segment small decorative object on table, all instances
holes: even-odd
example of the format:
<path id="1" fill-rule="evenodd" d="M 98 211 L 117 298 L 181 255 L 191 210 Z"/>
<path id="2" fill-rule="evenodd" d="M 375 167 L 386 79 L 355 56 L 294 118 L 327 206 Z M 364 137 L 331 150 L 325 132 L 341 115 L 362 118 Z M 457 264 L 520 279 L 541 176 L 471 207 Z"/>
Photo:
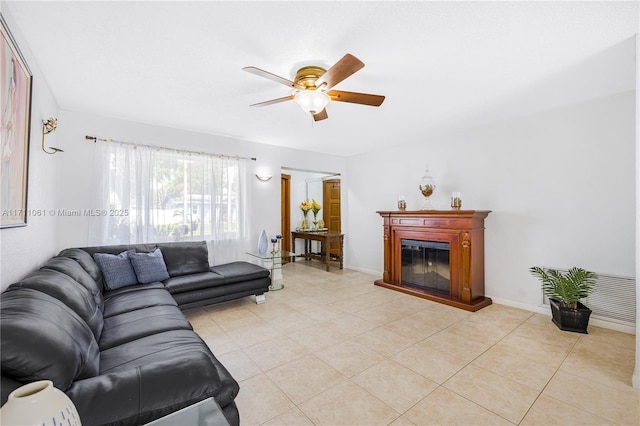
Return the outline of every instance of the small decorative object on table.
<path id="1" fill-rule="evenodd" d="M 303 220 L 301 224 L 301 230 L 305 230 L 309 228 L 306 216 L 311 209 L 311 204 L 308 200 L 304 200 L 299 206 L 303 214 Z"/>
<path id="2" fill-rule="evenodd" d="M 281 251 L 281 244 L 282 236 L 281 234 L 277 234 L 276 237 L 278 246 L 277 251 L 277 253 L 280 253 Z"/>
<path id="3" fill-rule="evenodd" d="M 260 235 L 257 250 L 259 254 L 266 254 L 266 253 L 268 249 L 268 239 L 267 235 L 266 230 L 263 229 Z"/>
<path id="4" fill-rule="evenodd" d="M 272 254 L 277 254 L 278 252 L 276 248 L 276 243 L 277 245 L 278 239 L 276 238 L 271 238 L 272 246 Z"/>
<path id="5" fill-rule="evenodd" d="M 451 199 L 451 208 L 455 210 L 460 210 L 462 205 L 462 203 L 461 199 L 460 192 L 452 192 Z"/>
<path id="6" fill-rule="evenodd" d="M 49 380 L 42 380 L 23 385 L 9 394 L 7 401 L 0 411 L 3 424 L 12 425 L 24 424 L 35 425 L 81 425 L 80 417 L 71 399 L 63 392 L 53 386 L 53 382 Z"/>
<path id="7" fill-rule="evenodd" d="M 406 209 L 406 200 L 404 195 L 400 195 L 398 201 L 398 209 L 401 211 L 405 211 Z"/>
<path id="8" fill-rule="evenodd" d="M 314 219 L 313 223 L 314 225 L 314 230 L 318 230 L 318 221 L 317 216 L 318 212 L 322 209 L 321 205 L 314 199 L 312 199 L 311 206 L 311 210 L 313 211 Z"/>
<path id="9" fill-rule="evenodd" d="M 419 188 L 422 195 L 424 196 L 425 200 L 421 210 L 432 210 L 434 209 L 430 202 L 429 198 L 433 193 L 436 187 L 433 178 L 430 174 L 428 168 L 427 168 L 424 175 L 420 181 Z"/>

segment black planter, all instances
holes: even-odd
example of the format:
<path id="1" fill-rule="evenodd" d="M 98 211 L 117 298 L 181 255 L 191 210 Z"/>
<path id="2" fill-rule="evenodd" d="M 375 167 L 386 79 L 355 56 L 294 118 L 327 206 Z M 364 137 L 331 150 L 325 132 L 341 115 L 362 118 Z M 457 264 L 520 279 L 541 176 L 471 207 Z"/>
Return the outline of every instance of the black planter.
<path id="1" fill-rule="evenodd" d="M 552 313 L 552 322 L 558 326 L 561 330 L 588 334 L 587 329 L 590 316 L 592 311 L 578 301 L 576 310 L 561 307 L 560 302 L 553 299 L 549 299 Z"/>

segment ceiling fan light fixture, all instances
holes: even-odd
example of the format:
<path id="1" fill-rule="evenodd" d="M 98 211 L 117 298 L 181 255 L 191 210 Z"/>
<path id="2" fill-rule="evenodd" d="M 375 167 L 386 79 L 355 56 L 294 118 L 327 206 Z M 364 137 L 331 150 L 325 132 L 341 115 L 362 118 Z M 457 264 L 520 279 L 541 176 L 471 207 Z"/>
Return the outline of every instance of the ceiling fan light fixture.
<path id="1" fill-rule="evenodd" d="M 281 77 L 253 66 L 242 68 L 248 72 L 266 78 L 294 89 L 290 95 L 249 105 L 253 107 L 259 107 L 271 105 L 291 100 L 295 100 L 305 113 L 311 114 L 314 121 L 320 121 L 328 118 L 326 107 L 331 101 L 344 102 L 379 107 L 386 98 L 381 95 L 333 90 L 332 88 L 364 67 L 364 63 L 354 56 L 348 53 L 328 69 L 314 65 L 305 66 L 297 70 L 294 80 Z"/>
<path id="2" fill-rule="evenodd" d="M 295 100 L 302 109 L 304 111 L 313 115 L 322 112 L 327 105 L 330 101 L 329 95 L 324 92 L 317 90 L 305 90 L 297 93 L 294 97 Z"/>

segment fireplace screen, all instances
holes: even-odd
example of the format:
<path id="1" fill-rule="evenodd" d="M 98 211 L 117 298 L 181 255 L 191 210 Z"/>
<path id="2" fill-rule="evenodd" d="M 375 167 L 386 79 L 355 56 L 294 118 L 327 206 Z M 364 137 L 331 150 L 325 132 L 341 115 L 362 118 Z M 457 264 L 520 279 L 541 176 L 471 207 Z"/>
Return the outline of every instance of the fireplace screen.
<path id="1" fill-rule="evenodd" d="M 450 296 L 450 272 L 449 257 L 450 247 L 449 243 L 443 242 L 425 241 L 401 239 L 402 249 L 401 254 L 402 258 L 401 275 L 403 285 L 412 286 L 445 294 Z"/>

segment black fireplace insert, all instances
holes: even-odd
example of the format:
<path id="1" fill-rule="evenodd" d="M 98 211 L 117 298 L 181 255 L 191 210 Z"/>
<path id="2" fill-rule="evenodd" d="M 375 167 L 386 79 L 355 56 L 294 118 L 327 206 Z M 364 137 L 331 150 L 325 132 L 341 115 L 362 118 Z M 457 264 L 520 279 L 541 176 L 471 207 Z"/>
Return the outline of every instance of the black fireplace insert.
<path id="1" fill-rule="evenodd" d="M 412 239 L 401 239 L 401 255 L 402 259 L 401 274 L 403 286 L 410 286 L 441 293 L 446 295 L 450 295 L 450 264 L 449 260 L 450 244 L 446 242 L 411 240 Z"/>

